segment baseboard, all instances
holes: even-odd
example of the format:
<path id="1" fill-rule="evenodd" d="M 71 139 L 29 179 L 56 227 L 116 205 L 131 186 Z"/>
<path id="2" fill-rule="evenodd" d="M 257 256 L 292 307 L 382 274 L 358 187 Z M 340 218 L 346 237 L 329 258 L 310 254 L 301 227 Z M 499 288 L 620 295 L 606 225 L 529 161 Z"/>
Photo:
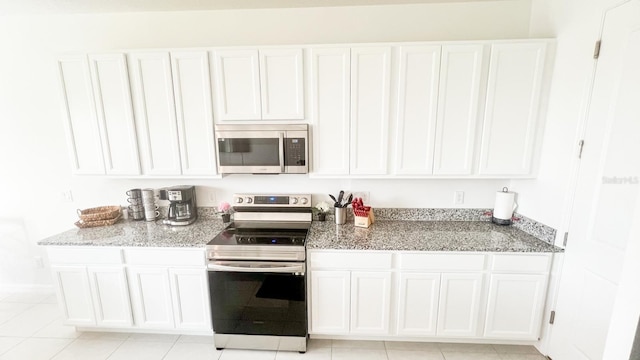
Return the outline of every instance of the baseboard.
<path id="1" fill-rule="evenodd" d="M 24 284 L 0 284 L 0 288 L 2 293 L 17 294 L 23 294 L 46 295 L 52 295 L 55 293 L 52 285 L 46 285 Z"/>

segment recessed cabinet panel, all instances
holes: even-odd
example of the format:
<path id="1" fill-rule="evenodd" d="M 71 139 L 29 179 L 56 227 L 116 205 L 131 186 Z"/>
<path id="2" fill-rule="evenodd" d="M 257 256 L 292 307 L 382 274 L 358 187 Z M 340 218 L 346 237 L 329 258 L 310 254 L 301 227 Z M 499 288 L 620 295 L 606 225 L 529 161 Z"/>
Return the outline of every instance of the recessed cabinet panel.
<path id="1" fill-rule="evenodd" d="M 436 131 L 433 173 L 437 175 L 467 175 L 472 173 L 473 167 L 473 159 L 476 131 L 479 116 L 478 109 L 483 66 L 483 45 L 445 45 L 442 50 Z"/>
<path id="2" fill-rule="evenodd" d="M 351 293 L 351 275 L 349 271 L 311 271 L 311 300 L 310 304 L 311 310 L 311 333 L 332 334 L 348 334 L 350 330 L 349 324 L 351 309 L 350 301 Z"/>
<path id="3" fill-rule="evenodd" d="M 314 143 L 311 149 L 313 153 L 312 173 L 320 175 L 349 175 L 349 156 L 350 98 L 350 48 L 311 48 L 311 66 L 312 70 L 311 79 L 311 110 L 313 126 L 312 130 Z"/>
<path id="4" fill-rule="evenodd" d="M 482 273 L 443 273 L 441 276 L 441 283 L 437 330 L 437 336 L 442 337 L 476 337 L 479 335 L 478 324 L 480 313 L 481 294 L 483 286 L 483 277 Z"/>
<path id="5" fill-rule="evenodd" d="M 171 52 L 172 73 L 174 89 L 182 171 L 183 175 L 211 175 L 216 174 L 216 164 L 215 147 L 213 131 L 213 119 L 208 54 L 204 51 L 199 52 Z"/>
<path id="6" fill-rule="evenodd" d="M 261 113 L 259 59 L 258 50 L 220 50 L 215 52 L 214 56 L 215 60 L 215 75 L 217 106 L 218 108 L 217 113 L 220 120 L 261 120 Z"/>
<path id="7" fill-rule="evenodd" d="M 141 171 L 139 160 L 138 148 L 127 66 L 125 54 L 102 54 L 100 55 L 89 55 L 97 115 L 99 121 L 101 133 L 102 152 L 104 156 L 106 173 L 112 175 L 139 175 Z"/>
<path id="8" fill-rule="evenodd" d="M 93 297 L 94 295 L 94 306 L 96 318 L 96 325 L 105 327 L 129 327 L 133 325 L 132 313 L 129 298 L 129 294 L 125 272 L 122 267 L 89 267 L 88 271 Z"/>
<path id="9" fill-rule="evenodd" d="M 209 300 L 209 290 L 207 280 L 207 272 L 203 269 L 179 269 L 171 268 L 169 273 L 173 298 L 173 305 L 176 328 L 188 330 L 209 330 L 212 328 L 211 323 Z"/>
<path id="10" fill-rule="evenodd" d="M 391 290 L 391 272 L 352 272 L 351 277 L 351 333 L 356 334 L 379 334 L 381 335 L 389 333 L 389 321 Z"/>
<path id="11" fill-rule="evenodd" d="M 130 53 L 131 66 L 134 83 L 134 94 L 136 98 L 136 119 L 142 155 L 143 173 L 147 175 L 177 175 L 181 174 L 180 156 L 173 89 L 170 58 L 168 53 L 161 52 Z"/>
<path id="12" fill-rule="evenodd" d="M 351 135 L 350 162 L 351 174 L 360 175 L 383 175 L 387 173 L 387 165 L 390 91 L 390 65 L 391 47 L 357 47 L 351 49 Z"/>
<path id="13" fill-rule="evenodd" d="M 395 170 L 396 174 L 424 175 L 432 173 L 436 123 L 441 46 L 402 46 L 400 50 L 400 60 L 398 77 L 399 87 L 398 97 L 396 147 L 396 166 Z"/>
<path id="14" fill-rule="evenodd" d="M 63 111 L 69 142 L 69 146 L 74 174 L 105 174 L 98 120 L 96 114 L 88 61 L 85 55 L 61 57 L 57 63 L 62 89 Z"/>
<path id="15" fill-rule="evenodd" d="M 86 267 L 82 266 L 53 266 L 52 269 L 54 282 L 59 303 L 63 311 L 64 321 L 66 325 L 95 325 L 95 319 L 91 294 L 91 290 L 87 273 Z"/>
<path id="16" fill-rule="evenodd" d="M 400 276 L 400 288 L 398 310 L 398 334 L 409 336 L 435 336 L 438 312 L 438 306 L 440 286 L 440 273 L 402 273 Z"/>
<path id="17" fill-rule="evenodd" d="M 546 43 L 522 43 L 520 44 L 496 44 L 492 46 L 487 91 L 487 95 L 482 136 L 479 175 L 526 175 L 530 173 L 538 118 L 539 101 L 543 77 Z"/>
<path id="18" fill-rule="evenodd" d="M 168 273 L 167 268 L 139 267 L 128 267 L 128 276 L 131 295 L 134 306 L 134 315 L 136 324 L 141 328 L 160 329 L 170 329 L 174 327 L 174 318 L 172 308 L 172 303 Z"/>
<path id="19" fill-rule="evenodd" d="M 260 59 L 261 97 L 262 113 L 262 120 L 304 120 L 303 57 L 302 49 L 262 49 L 259 51 Z"/>

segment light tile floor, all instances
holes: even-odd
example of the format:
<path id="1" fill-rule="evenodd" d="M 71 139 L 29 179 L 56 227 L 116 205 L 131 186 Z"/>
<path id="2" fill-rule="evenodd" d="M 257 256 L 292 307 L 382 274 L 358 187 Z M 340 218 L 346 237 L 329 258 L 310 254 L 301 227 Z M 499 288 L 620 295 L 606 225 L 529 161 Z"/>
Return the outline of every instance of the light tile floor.
<path id="1" fill-rule="evenodd" d="M 315 360 L 463 360 L 546 360 L 534 347 L 526 346 L 402 342 L 323 340 L 310 339 L 307 353 L 269 351 L 256 351 L 227 349 L 219 351 L 214 348 L 212 337 L 90 332 L 76 332 L 73 327 L 63 325 L 61 315 L 57 307 L 55 296 L 45 296 L 0 294 L 0 360 L 184 360 L 292 360 L 296 359 Z"/>

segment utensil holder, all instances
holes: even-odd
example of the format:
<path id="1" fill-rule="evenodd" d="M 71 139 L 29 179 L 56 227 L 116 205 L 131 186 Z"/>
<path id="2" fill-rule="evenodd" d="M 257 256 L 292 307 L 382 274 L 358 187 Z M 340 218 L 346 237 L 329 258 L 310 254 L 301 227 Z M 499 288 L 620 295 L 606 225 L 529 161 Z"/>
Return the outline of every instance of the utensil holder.
<path id="1" fill-rule="evenodd" d="M 335 213 L 335 222 L 337 225 L 341 225 L 346 223 L 346 220 L 347 208 L 334 207 Z"/>

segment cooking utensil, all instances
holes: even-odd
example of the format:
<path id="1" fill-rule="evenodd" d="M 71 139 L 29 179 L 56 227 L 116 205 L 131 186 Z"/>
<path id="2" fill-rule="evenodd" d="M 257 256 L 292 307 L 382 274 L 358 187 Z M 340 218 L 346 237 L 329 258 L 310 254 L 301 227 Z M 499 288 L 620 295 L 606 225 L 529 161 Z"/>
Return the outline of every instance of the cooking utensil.
<path id="1" fill-rule="evenodd" d="M 353 195 L 354 194 L 350 194 L 349 197 L 348 197 L 346 202 L 343 207 L 347 207 L 348 205 L 352 203 Z"/>
<path id="2" fill-rule="evenodd" d="M 339 204 L 335 197 L 331 194 L 329 194 L 330 198 L 334 201 L 334 207 L 339 207 Z"/>
<path id="3" fill-rule="evenodd" d="M 339 206 L 342 207 L 342 200 L 344 196 L 344 191 L 342 190 L 340 190 L 337 202 L 341 205 Z"/>

